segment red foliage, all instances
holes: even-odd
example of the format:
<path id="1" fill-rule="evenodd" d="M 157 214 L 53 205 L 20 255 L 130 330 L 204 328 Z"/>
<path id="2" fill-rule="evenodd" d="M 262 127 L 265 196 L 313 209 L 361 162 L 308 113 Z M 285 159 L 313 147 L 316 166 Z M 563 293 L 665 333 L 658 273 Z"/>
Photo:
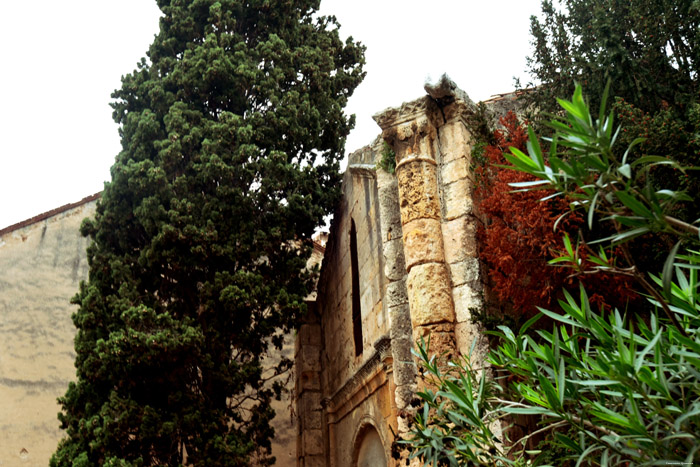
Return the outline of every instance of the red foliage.
<path id="1" fill-rule="evenodd" d="M 485 150 L 486 163 L 476 171 L 479 183 L 475 193 L 479 211 L 485 222 L 485 227 L 480 231 L 481 257 L 487 266 L 492 288 L 503 303 L 511 304 L 515 314 L 532 315 L 538 307 L 550 307 L 562 288 L 574 285 L 571 269 L 547 265 L 548 261 L 560 255 L 564 248 L 562 237 L 566 231 L 574 241 L 584 220 L 577 212 L 571 212 L 560 221 L 555 232 L 553 228 L 557 219 L 569 210 L 569 203 L 561 197 L 540 201 L 549 194 L 545 191 L 514 192 L 509 183 L 528 181 L 535 179 L 528 174 L 494 166 L 508 164 L 503 155 L 511 146 L 526 151 L 527 134 L 514 113 L 510 112 L 499 120 L 505 129 L 494 132 L 495 144 L 487 146 Z M 590 294 L 592 302 L 604 305 L 604 296 L 608 303 L 619 304 L 618 298 L 625 299 L 630 296 L 629 281 L 620 276 L 597 274 L 586 278 L 587 289 L 597 291 Z"/>

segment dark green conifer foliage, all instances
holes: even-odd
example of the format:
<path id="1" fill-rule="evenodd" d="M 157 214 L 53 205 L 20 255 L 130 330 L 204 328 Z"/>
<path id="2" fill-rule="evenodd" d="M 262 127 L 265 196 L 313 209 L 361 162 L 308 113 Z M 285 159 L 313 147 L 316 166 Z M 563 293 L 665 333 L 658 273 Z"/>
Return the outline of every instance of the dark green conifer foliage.
<path id="1" fill-rule="evenodd" d="M 264 385 L 260 358 L 281 345 L 280 333 L 291 329 L 305 308 L 304 301 L 312 286 L 312 275 L 302 271 L 311 250 L 310 237 L 339 197 L 339 161 L 353 120 L 342 113 L 347 100 L 363 77 L 364 48 L 350 39 L 343 43 L 339 38 L 335 18 L 315 16 L 320 0 L 157 0 L 162 12 L 160 31 L 137 70 L 122 78 L 122 88 L 114 93 L 114 114 L 123 142 L 94 219 L 85 221 L 82 230 L 94 240 L 88 252 L 91 273 L 74 300 L 80 307 L 73 320 L 79 331 L 75 340 L 77 379 L 60 400 L 63 410 L 58 416 L 67 435 L 52 458 L 51 466 L 160 465 L 234 466 L 269 462 L 271 399 L 277 389 Z"/>
<path id="2" fill-rule="evenodd" d="M 617 124 L 623 124 L 620 147 L 625 147 L 637 138 L 644 138 L 639 154 L 666 156 L 685 166 L 700 166 L 700 18 L 700 0 L 542 0 L 542 17 L 531 17 L 533 53 L 528 59 L 529 71 L 542 85 L 527 97 L 542 110 L 553 113 L 558 110 L 556 98 L 572 96 L 576 81 L 581 84 L 586 95 L 593 96 L 590 106 L 597 109 L 606 84 L 611 83 L 610 94 L 616 97 L 613 107 Z M 700 190 L 700 176 L 697 171 L 681 174 L 679 170 L 657 167 L 651 173 L 650 179 L 654 185 L 687 192 L 696 199 L 675 215 L 693 222 L 700 214 L 700 198 L 694 195 Z"/>
<path id="3" fill-rule="evenodd" d="M 648 113 L 669 107 L 683 113 L 698 100 L 700 61 L 700 2 L 693 0 L 542 0 L 542 19 L 532 16 L 531 23 L 533 54 L 528 59 L 530 73 L 544 85 L 537 89 L 538 103 L 550 111 L 558 110 L 556 99 L 572 95 L 576 81 L 596 97 L 591 104 L 595 108 L 607 82 L 611 81 L 611 95 L 618 96 Z"/>

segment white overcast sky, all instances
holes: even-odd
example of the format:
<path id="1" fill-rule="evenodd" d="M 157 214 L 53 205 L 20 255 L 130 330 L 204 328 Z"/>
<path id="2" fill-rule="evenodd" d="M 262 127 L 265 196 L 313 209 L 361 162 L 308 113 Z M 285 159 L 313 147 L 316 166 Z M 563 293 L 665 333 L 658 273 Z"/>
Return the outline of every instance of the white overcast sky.
<path id="1" fill-rule="evenodd" d="M 117 128 L 111 117 L 110 93 L 120 86 L 120 77 L 134 69 L 137 62 L 144 55 L 158 28 L 159 11 L 154 0 L 0 0 L 0 229 L 65 204 L 77 201 L 101 190 L 120 147 Z M 539 13 L 539 0 L 322 0 L 321 13 L 335 15 L 342 25 L 341 32 L 366 44 L 367 76 L 355 93 L 346 110 L 357 115 L 357 126 L 348 139 L 347 149 L 351 151 L 369 143 L 380 131 L 370 116 L 387 107 L 394 107 L 425 94 L 422 88 L 425 79 L 435 80 L 445 71 L 475 102 L 513 89 L 513 76 L 527 81 L 525 58 L 530 53 L 529 16 Z"/>

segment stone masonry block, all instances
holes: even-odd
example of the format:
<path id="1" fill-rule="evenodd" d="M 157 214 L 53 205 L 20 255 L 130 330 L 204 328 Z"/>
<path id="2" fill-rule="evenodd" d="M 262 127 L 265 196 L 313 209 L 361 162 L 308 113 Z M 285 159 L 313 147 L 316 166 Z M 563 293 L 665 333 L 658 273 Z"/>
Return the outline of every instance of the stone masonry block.
<path id="1" fill-rule="evenodd" d="M 475 221 L 469 217 L 465 216 L 442 223 L 442 233 L 443 237 L 446 262 L 451 263 L 464 260 L 468 257 L 473 257 L 477 255 L 476 244 L 476 228 Z"/>
<path id="2" fill-rule="evenodd" d="M 394 361 L 393 366 L 394 382 L 399 385 L 414 383 L 417 373 L 417 367 L 415 362 L 411 361 L 406 361 L 398 362 Z"/>
<path id="3" fill-rule="evenodd" d="M 398 363 L 413 362 L 413 356 L 411 352 L 413 345 L 413 341 L 412 328 L 410 328 L 408 333 L 396 338 L 392 338 L 392 356 L 394 359 L 394 366 Z"/>
<path id="4" fill-rule="evenodd" d="M 313 411 L 308 413 L 302 414 L 303 422 L 302 422 L 304 431 L 309 429 L 314 430 L 322 428 L 322 412 L 319 410 Z"/>
<path id="5" fill-rule="evenodd" d="M 325 457 L 321 455 L 310 455 L 303 458 L 301 466 L 304 467 L 326 467 Z"/>
<path id="6" fill-rule="evenodd" d="M 412 327 L 410 311 L 408 303 L 407 303 L 389 308 L 390 330 L 390 336 L 392 340 L 400 338 L 410 338 L 412 331 Z"/>
<path id="7" fill-rule="evenodd" d="M 397 168 L 397 173 L 399 189 L 399 200 L 402 224 L 405 225 L 414 219 L 425 218 L 439 219 L 440 214 L 437 187 L 437 169 L 435 165 L 426 161 L 417 161 L 409 162 Z"/>
<path id="8" fill-rule="evenodd" d="M 480 266 L 478 258 L 466 258 L 465 260 L 449 264 L 453 288 L 464 284 L 474 284 L 480 280 Z"/>
<path id="9" fill-rule="evenodd" d="M 399 408 L 405 408 L 410 406 L 412 400 L 418 397 L 416 394 L 417 390 L 416 384 L 406 384 L 397 387 L 395 391 L 395 399 L 396 403 Z"/>
<path id="10" fill-rule="evenodd" d="M 393 281 L 402 279 L 406 273 L 403 241 L 401 237 L 396 237 L 398 238 L 383 243 L 383 251 L 385 262 L 384 272 L 388 280 Z"/>
<path id="11" fill-rule="evenodd" d="M 322 430 L 318 429 L 309 429 L 302 432 L 304 456 L 313 455 L 323 455 L 323 441 Z"/>
<path id="12" fill-rule="evenodd" d="M 451 220 L 466 214 L 471 214 L 473 210 L 473 205 L 472 196 L 470 188 L 470 181 L 466 178 L 443 186 L 444 203 L 445 219 Z"/>
<path id="13" fill-rule="evenodd" d="M 379 213 L 380 213 L 382 233 L 384 240 L 387 240 L 387 233 L 391 230 L 395 230 L 394 226 L 401 224 L 399 205 L 399 200 L 398 183 L 395 175 L 390 175 L 381 170 L 377 172 L 378 181 Z"/>
<path id="14" fill-rule="evenodd" d="M 428 324 L 444 322 L 453 322 L 455 317 L 449 285 L 447 266 L 443 263 L 428 263 L 413 267 L 408 275 L 407 286 L 412 321 L 414 329 L 418 326 L 423 326 Z"/>
<path id="15" fill-rule="evenodd" d="M 320 375 L 318 371 L 304 371 L 299 373 L 297 385 L 297 392 L 302 392 L 308 390 L 314 391 L 318 391 L 321 389 L 320 382 Z"/>
<path id="16" fill-rule="evenodd" d="M 435 219 L 416 219 L 404 225 L 403 230 L 403 238 L 406 268 L 409 271 L 414 265 L 430 262 L 442 262 L 446 259 L 443 244 L 442 231 L 440 221 Z"/>
<path id="17" fill-rule="evenodd" d="M 469 283 L 453 288 L 453 297 L 457 322 L 470 322 L 470 317 L 471 315 L 470 308 L 481 308 L 483 304 L 481 291 Z"/>
<path id="18" fill-rule="evenodd" d="M 300 414 L 310 413 L 314 411 L 322 411 L 321 400 L 321 392 L 303 392 L 299 397 L 298 401 L 298 405 L 300 409 Z"/>
<path id="19" fill-rule="evenodd" d="M 458 158 L 447 163 L 441 167 L 442 182 L 445 184 L 449 184 L 458 180 L 462 180 L 467 178 L 469 174 L 469 170 L 466 159 L 462 158 Z"/>
<path id="20" fill-rule="evenodd" d="M 302 345 L 321 345 L 321 332 L 320 325 L 307 324 L 303 324 L 299 329 L 297 336 L 297 341 Z"/>
<path id="21" fill-rule="evenodd" d="M 386 293 L 387 306 L 391 309 L 398 306 L 407 304 L 408 300 L 407 289 L 405 280 L 400 280 L 389 283 L 387 286 Z"/>
<path id="22" fill-rule="evenodd" d="M 365 287 L 362 294 L 360 298 L 361 306 L 361 313 L 363 320 L 367 317 L 374 308 L 375 303 L 373 299 L 374 295 L 372 288 L 377 286 L 376 282 L 372 282 Z"/>
<path id="23" fill-rule="evenodd" d="M 429 355 L 445 355 L 445 361 L 452 359 L 456 354 L 457 349 L 454 332 L 454 329 L 443 331 L 435 331 L 430 325 L 414 329 L 414 336 L 417 341 L 422 338 L 427 345 L 429 340 Z"/>
<path id="24" fill-rule="evenodd" d="M 465 322 L 455 324 L 455 337 L 458 349 L 462 355 L 469 355 L 471 350 L 471 363 L 476 368 L 482 367 L 486 360 L 489 349 L 487 337 L 479 327 L 470 322 Z M 472 344 L 474 347 L 472 351 Z"/>
<path id="25" fill-rule="evenodd" d="M 456 159 L 463 158 L 470 162 L 471 144 L 471 137 L 469 132 L 465 125 L 459 121 L 451 121 L 439 128 L 440 136 L 440 153 L 442 158 L 442 162 L 446 163 Z"/>
<path id="26" fill-rule="evenodd" d="M 309 345 L 305 345 L 300 348 L 300 352 L 296 355 L 301 357 L 300 362 L 298 358 L 299 366 L 299 371 L 305 372 L 306 371 L 317 371 L 320 361 L 320 346 Z"/>

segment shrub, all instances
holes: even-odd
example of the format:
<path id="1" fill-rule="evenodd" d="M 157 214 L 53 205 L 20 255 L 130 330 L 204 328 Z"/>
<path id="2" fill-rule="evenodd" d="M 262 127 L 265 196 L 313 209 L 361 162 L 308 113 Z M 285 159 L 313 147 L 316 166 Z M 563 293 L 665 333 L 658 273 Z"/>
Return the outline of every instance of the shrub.
<path id="1" fill-rule="evenodd" d="M 428 375 L 432 377 L 435 389 L 419 393 L 425 402 L 406 441 L 412 456 L 437 465 L 543 465 L 546 453 L 529 450 L 527 440 L 539 435 L 545 436 L 550 449 L 558 449 L 562 454 L 556 465 L 574 462 L 578 465 L 654 465 L 700 461 L 700 296 L 698 276 L 700 252 L 683 245 L 698 245 L 700 229 L 670 214 L 677 202 L 688 199 L 685 194 L 664 189 L 656 190 L 647 182 L 649 169 L 659 164 L 682 169 L 665 158 L 650 156 L 628 159 L 638 140 L 631 143 L 619 161 L 611 150 L 619 132 L 613 132 L 612 115 L 604 115 L 605 94 L 598 119 L 592 118 L 578 86 L 571 101 L 559 101 L 567 117 L 550 122 L 555 133 L 547 162 L 531 130 L 527 153 L 515 148 L 506 157 L 516 171 L 528 173 L 536 179 L 511 184 L 520 189 L 547 189 L 566 197 L 572 209 L 585 216 L 589 228 L 598 223 L 608 224 L 612 233 L 605 238 L 589 239 L 589 262 L 582 261 L 580 250 L 567 237 L 565 254 L 553 261 L 579 274 L 609 273 L 633 278 L 645 292 L 655 311 L 648 316 L 625 314 L 616 309 L 595 308 L 582 285 L 576 297 L 564 290 L 559 312 L 540 308 L 540 314 L 527 321 L 517 332 L 503 325 L 494 333 L 502 342 L 487 358 L 497 377 L 488 379 L 485 371 L 478 372 L 465 361 L 452 363 L 446 373 L 424 347 L 419 347 L 419 356 Z M 678 240 L 658 276 L 640 271 L 627 247 L 631 239 L 650 232 L 663 233 Z M 493 423 L 514 416 L 537 417 L 539 429 L 516 438 L 496 439 Z M 542 315 L 555 321 L 551 331 L 527 332 Z M 618 264 L 610 260 L 615 251 L 622 253 Z M 556 150 L 563 146 L 568 151 L 565 159 Z"/>

